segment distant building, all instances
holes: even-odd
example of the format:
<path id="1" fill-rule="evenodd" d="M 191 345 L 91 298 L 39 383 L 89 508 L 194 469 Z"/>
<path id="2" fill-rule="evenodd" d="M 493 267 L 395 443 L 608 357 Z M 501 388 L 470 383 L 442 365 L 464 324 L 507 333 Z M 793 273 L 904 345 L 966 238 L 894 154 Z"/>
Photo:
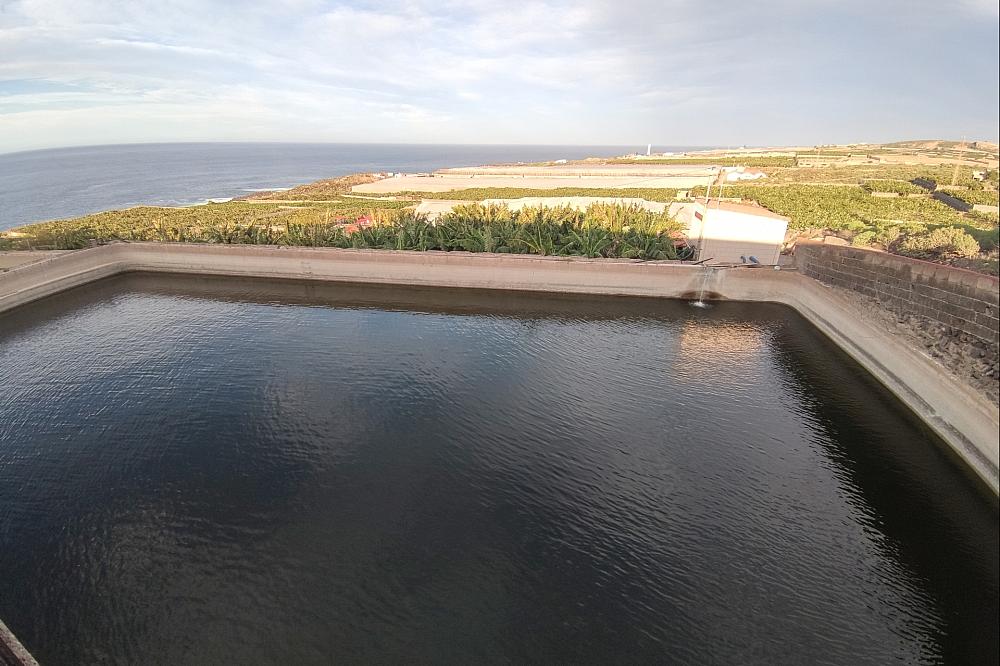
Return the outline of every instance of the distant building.
<path id="1" fill-rule="evenodd" d="M 767 174 L 759 169 L 740 167 L 727 169 L 726 182 L 752 181 L 767 178 Z"/>

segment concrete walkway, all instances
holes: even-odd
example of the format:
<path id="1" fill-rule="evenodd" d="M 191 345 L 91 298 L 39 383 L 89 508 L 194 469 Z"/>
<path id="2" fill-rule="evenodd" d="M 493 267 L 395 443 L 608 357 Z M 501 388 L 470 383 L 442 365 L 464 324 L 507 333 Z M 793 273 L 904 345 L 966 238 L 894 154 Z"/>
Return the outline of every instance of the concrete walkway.
<path id="1" fill-rule="evenodd" d="M 0 271 L 2 271 L 26 264 L 64 254 L 69 251 L 63 250 L 37 250 L 33 251 L 0 251 Z"/>

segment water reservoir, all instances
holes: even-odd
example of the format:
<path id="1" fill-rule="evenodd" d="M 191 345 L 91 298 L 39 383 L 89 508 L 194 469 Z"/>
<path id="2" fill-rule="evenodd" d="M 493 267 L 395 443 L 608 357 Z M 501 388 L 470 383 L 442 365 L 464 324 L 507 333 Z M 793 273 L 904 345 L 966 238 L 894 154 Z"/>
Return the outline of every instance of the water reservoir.
<path id="1" fill-rule="evenodd" d="M 722 303 L 706 310 L 667 300 L 544 296 L 482 291 L 428 290 L 133 274 L 103 281 L 0 315 L 0 616 L 42 664 L 349 663 L 997 663 L 998 533 L 996 508 L 899 403 L 793 311 L 778 305 Z"/>

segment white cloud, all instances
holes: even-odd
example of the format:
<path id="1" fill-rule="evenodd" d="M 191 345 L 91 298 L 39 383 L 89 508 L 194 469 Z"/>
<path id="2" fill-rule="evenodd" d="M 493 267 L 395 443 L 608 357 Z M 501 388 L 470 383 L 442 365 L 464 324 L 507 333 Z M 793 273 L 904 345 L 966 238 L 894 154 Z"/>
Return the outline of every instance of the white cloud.
<path id="1" fill-rule="evenodd" d="M 997 112 L 997 22 L 969 18 L 996 15 L 996 2 L 962 0 L 954 13 L 935 11 L 931 0 L 872 2 L 823 0 L 736 2 L 708 5 L 695 0 L 555 0 L 495 2 L 491 0 L 405 0 L 400 3 L 251 0 L 238 4 L 217 0 L 17 0 L 0 5 L 0 92 L 6 80 L 35 80 L 77 86 L 73 91 L 28 92 L 6 96 L 0 109 L 0 151 L 73 139 L 76 143 L 133 140 L 281 138 L 365 141 L 420 140 L 603 143 L 646 141 L 687 144 L 831 140 L 834 129 L 846 138 L 863 128 L 905 137 L 907 128 L 880 119 L 876 110 L 904 101 L 927 99 L 909 110 L 915 127 L 925 128 L 927 118 L 952 118 L 937 134 L 995 135 Z M 769 119 L 768 108 L 798 109 L 809 118 L 795 127 L 814 127 L 814 137 L 791 136 L 791 123 Z M 940 80 L 965 101 L 952 117 L 941 114 Z M 754 126 L 739 125 L 742 136 L 725 136 L 733 113 L 757 119 Z M 968 57 L 951 68 L 937 55 L 951 46 Z M 905 31 L 897 23 L 908 15 Z"/>
<path id="2" fill-rule="evenodd" d="M 222 57 L 232 57 L 225 53 L 216 49 L 212 49 L 181 45 L 175 45 L 149 41 L 139 40 L 104 38 L 97 38 L 93 40 L 95 44 L 117 48 L 136 49 L 151 51 L 156 51 L 195 56 Z"/>
<path id="3" fill-rule="evenodd" d="M 960 0 L 959 4 L 965 9 L 976 14 L 996 19 L 1000 14 L 1000 4 L 994 0 Z"/>

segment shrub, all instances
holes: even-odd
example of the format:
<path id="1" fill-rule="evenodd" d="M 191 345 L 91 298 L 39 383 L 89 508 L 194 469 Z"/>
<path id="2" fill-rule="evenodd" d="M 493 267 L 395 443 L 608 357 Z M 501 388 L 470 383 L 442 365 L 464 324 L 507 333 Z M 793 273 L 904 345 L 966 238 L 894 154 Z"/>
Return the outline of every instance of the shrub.
<path id="1" fill-rule="evenodd" d="M 904 239 L 899 246 L 900 253 L 905 255 L 923 258 L 974 257 L 978 255 L 981 250 L 979 242 L 964 230 L 956 227 L 939 227 L 926 233 L 911 235 Z"/>
<path id="2" fill-rule="evenodd" d="M 973 228 L 968 231 L 978 242 L 983 252 L 990 252 L 1000 248 L 1000 228 L 994 227 L 990 230 L 984 230 Z"/>

